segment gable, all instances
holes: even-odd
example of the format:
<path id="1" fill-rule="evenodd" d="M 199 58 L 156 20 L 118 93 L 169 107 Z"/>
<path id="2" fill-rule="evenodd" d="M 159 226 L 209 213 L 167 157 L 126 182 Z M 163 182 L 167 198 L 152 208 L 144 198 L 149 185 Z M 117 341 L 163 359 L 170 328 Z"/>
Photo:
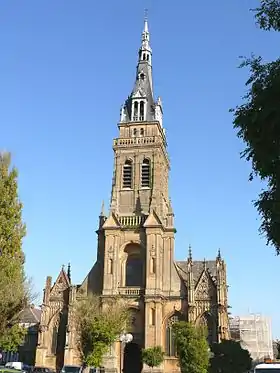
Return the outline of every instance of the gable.
<path id="1" fill-rule="evenodd" d="M 146 228 L 149 227 L 161 227 L 162 225 L 160 218 L 158 216 L 154 210 L 149 214 L 149 215 L 146 220 L 143 226 Z"/>
<path id="2" fill-rule="evenodd" d="M 70 283 L 67 275 L 64 270 L 65 269 L 62 269 L 59 274 L 57 279 L 54 284 L 50 292 L 50 297 L 58 297 L 62 296 L 64 291 L 70 287 Z"/>
<path id="3" fill-rule="evenodd" d="M 141 88 L 139 89 L 133 93 L 132 98 L 140 98 L 145 97 L 145 92 L 143 92 Z"/>
<path id="4" fill-rule="evenodd" d="M 195 299 L 198 300 L 210 300 L 215 296 L 216 290 L 214 283 L 207 270 L 204 270 L 195 288 Z"/>
<path id="5" fill-rule="evenodd" d="M 120 226 L 119 222 L 117 218 L 114 213 L 111 213 L 107 219 L 106 220 L 102 227 L 103 229 L 108 228 L 119 228 Z"/>

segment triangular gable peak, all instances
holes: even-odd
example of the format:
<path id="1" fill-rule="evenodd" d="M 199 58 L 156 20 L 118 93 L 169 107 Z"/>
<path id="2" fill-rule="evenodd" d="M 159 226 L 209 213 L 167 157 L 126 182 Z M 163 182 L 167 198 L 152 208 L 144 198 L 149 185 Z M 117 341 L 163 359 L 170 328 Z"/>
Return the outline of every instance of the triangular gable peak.
<path id="1" fill-rule="evenodd" d="M 213 280 L 207 268 L 205 268 L 202 273 L 195 287 L 195 299 L 200 300 L 211 299 L 213 295 L 214 296 L 216 291 L 215 288 L 216 288 Z"/>
<path id="2" fill-rule="evenodd" d="M 156 212 L 153 210 L 149 215 L 146 220 L 143 226 L 146 228 L 157 227 L 162 227 L 162 223 Z"/>
<path id="3" fill-rule="evenodd" d="M 116 216 L 112 211 L 109 216 L 106 220 L 102 227 L 104 229 L 109 228 L 113 229 L 111 228 L 120 228 L 120 224 Z"/>
<path id="4" fill-rule="evenodd" d="M 145 97 L 145 92 L 140 88 L 138 89 L 132 94 L 132 98 L 141 98 Z"/>
<path id="5" fill-rule="evenodd" d="M 50 292 L 50 297 L 58 297 L 62 295 L 64 291 L 70 287 L 70 282 L 68 277 L 64 269 L 65 268 L 62 268 Z"/>

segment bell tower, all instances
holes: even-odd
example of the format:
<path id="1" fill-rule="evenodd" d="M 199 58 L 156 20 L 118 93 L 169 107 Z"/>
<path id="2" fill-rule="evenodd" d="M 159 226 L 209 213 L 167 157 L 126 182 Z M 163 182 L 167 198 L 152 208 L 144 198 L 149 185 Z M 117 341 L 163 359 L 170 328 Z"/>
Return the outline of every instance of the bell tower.
<path id="1" fill-rule="evenodd" d="M 118 124 L 119 136 L 113 140 L 114 162 L 110 208 L 108 217 L 102 217 L 98 231 L 99 241 L 98 253 L 102 263 L 103 270 L 102 295 L 106 297 L 118 294 L 132 300 L 139 312 L 133 327 L 134 341 L 143 347 L 162 343 L 161 339 L 162 307 L 158 302 L 166 296 L 170 296 L 172 292 L 171 278 L 174 271 L 173 259 L 174 243 L 174 216 L 168 191 L 169 163 L 166 138 L 162 120 L 163 116 L 161 99 L 154 99 L 152 76 L 152 51 L 147 19 L 145 19 L 139 51 L 134 85 L 131 93 L 121 108 L 120 119 Z M 148 322 L 153 326 L 153 335 L 147 335 L 152 332 L 146 326 Z"/>

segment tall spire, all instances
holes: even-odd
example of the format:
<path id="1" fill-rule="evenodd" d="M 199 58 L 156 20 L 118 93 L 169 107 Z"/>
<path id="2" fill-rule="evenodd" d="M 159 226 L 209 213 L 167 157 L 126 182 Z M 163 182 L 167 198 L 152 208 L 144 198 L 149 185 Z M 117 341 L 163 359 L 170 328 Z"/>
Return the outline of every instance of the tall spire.
<path id="1" fill-rule="evenodd" d="M 162 106 L 160 100 L 154 100 L 152 74 L 152 49 L 150 45 L 150 36 L 147 15 L 147 11 L 145 11 L 144 26 L 142 33 L 141 43 L 138 54 L 138 60 L 136 72 L 136 77 L 133 90 L 121 109 L 120 122 L 132 122 L 136 123 L 146 121 L 158 121 L 162 127 Z"/>

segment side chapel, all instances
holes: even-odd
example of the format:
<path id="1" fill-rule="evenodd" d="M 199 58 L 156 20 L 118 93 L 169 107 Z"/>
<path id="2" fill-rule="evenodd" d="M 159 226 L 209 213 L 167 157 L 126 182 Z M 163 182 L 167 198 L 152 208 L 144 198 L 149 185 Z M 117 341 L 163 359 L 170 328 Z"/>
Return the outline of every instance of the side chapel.
<path id="1" fill-rule="evenodd" d="M 133 314 L 129 331 L 133 336 L 133 341 L 125 346 L 124 356 L 120 357 L 119 341 L 114 345 L 104 359 L 104 366 L 108 372 L 120 373 L 120 359 L 124 359 L 122 365 L 125 372 L 129 373 L 131 364 L 136 373 L 141 371 L 141 349 L 157 345 L 163 346 L 166 354 L 164 362 L 158 371 L 163 372 L 179 371 L 175 354 L 172 325 L 177 320 L 186 320 L 207 326 L 209 342 L 218 341 L 229 338 L 226 265 L 219 251 L 215 260 L 193 261 L 191 249 L 186 261 L 174 261 L 174 244 L 175 238 L 174 215 L 168 189 L 170 163 L 167 151 L 167 143 L 163 121 L 163 112 L 161 98 L 154 99 L 152 75 L 152 52 L 147 20 L 145 19 L 133 91 L 122 106 L 118 125 L 119 137 L 113 140 L 114 162 L 110 208 L 107 217 L 103 208 L 100 214 L 97 235 L 97 260 L 82 283 L 78 286 L 71 283 L 70 267 L 66 270 L 62 268 L 54 284 L 51 277 L 47 277 L 44 294 L 36 357 L 36 365 L 51 367 L 59 369 L 65 364 L 80 364 L 75 342 L 75 326 L 73 322 L 73 304 L 89 294 L 99 294 L 105 299 L 118 294 L 129 300 Z"/>

